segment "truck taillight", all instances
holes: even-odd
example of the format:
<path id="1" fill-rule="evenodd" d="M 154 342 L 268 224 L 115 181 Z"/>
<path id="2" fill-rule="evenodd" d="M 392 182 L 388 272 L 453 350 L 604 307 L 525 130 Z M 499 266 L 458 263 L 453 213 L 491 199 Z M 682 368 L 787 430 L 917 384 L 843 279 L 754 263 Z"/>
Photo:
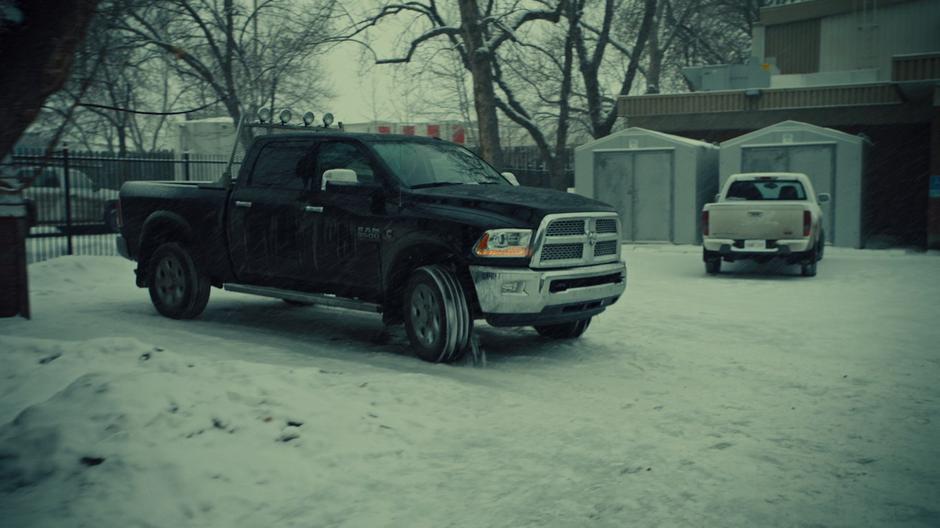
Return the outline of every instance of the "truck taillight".
<path id="1" fill-rule="evenodd" d="M 702 223 L 703 235 L 708 236 L 709 234 L 709 211 L 702 211 Z"/>
<path id="2" fill-rule="evenodd" d="M 804 210 L 803 215 L 803 236 L 806 237 L 810 236 L 811 229 L 812 225 L 812 221 L 811 212 L 807 210 Z"/>

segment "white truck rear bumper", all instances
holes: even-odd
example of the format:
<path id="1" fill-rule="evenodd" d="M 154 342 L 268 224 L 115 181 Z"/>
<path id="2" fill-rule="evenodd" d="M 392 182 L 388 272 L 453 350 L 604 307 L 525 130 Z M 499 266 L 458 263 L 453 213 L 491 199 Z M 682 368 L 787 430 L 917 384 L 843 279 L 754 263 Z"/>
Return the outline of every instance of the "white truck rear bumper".
<path id="1" fill-rule="evenodd" d="M 764 254 L 787 253 L 798 253 L 807 251 L 812 248 L 812 241 L 810 238 L 788 239 L 781 239 L 776 241 L 776 246 L 771 248 L 757 249 L 750 248 L 736 247 L 735 243 L 736 239 L 716 238 L 705 238 L 703 241 L 703 248 L 708 251 L 720 252 L 724 245 L 731 253 L 760 253 Z"/>

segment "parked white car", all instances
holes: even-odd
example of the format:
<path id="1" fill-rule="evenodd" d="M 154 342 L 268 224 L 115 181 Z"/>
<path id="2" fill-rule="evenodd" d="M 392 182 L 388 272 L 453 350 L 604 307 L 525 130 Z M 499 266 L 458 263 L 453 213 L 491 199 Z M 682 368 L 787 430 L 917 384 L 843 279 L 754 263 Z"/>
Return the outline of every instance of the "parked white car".
<path id="1" fill-rule="evenodd" d="M 106 226 L 109 231 L 117 232 L 117 205 L 119 194 L 117 190 L 101 188 L 97 185 L 82 170 L 70 169 L 69 193 L 70 201 L 69 205 L 72 227 Z M 47 167 L 40 171 L 38 167 L 25 167 L 17 170 L 17 175 L 21 178 L 35 178 L 33 184 L 24 191 L 24 196 L 35 204 L 38 224 L 64 227 L 67 223 L 64 172 L 61 167 Z"/>
<path id="2" fill-rule="evenodd" d="M 830 201 L 830 195 L 823 193 L 817 196 L 808 177 L 800 173 L 746 173 L 731 175 L 716 198 L 717 202 L 706 204 L 702 213 L 703 235 L 703 258 L 707 273 L 716 274 L 720 272 L 722 261 L 753 260 L 764 262 L 779 258 L 789 263 L 801 263 L 802 276 L 816 275 L 817 262 L 823 258 L 825 235 L 823 231 L 823 214 L 819 204 Z"/>

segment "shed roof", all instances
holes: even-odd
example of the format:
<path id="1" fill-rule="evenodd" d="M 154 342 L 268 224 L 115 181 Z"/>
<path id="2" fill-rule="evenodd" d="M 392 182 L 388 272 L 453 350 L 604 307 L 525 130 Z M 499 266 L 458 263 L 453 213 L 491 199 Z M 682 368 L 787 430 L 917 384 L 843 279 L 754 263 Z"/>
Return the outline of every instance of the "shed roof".
<path id="1" fill-rule="evenodd" d="M 604 143 L 612 141 L 622 137 L 628 136 L 645 135 L 653 136 L 659 139 L 679 145 L 694 147 L 718 148 L 717 146 L 704 141 L 691 139 L 685 137 L 637 127 L 628 127 L 628 128 L 617 131 L 579 146 L 574 150 L 586 150 L 590 149 L 603 148 Z"/>
<path id="2" fill-rule="evenodd" d="M 734 138 L 721 143 L 721 147 L 726 147 L 735 146 L 752 140 L 770 133 L 785 131 L 808 131 L 823 137 L 829 138 L 834 141 L 839 141 L 857 143 L 861 143 L 869 140 L 861 136 L 849 134 L 838 130 L 823 127 L 803 122 L 791 120 L 787 120 Z"/>

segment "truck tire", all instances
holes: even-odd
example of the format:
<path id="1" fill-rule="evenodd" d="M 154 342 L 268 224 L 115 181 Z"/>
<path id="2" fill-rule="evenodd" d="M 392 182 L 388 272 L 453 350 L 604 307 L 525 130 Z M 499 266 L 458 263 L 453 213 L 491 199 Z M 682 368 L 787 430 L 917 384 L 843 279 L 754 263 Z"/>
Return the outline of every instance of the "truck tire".
<path id="1" fill-rule="evenodd" d="M 464 355 L 469 347 L 472 324 L 466 296 L 454 273 L 441 265 L 430 265 L 418 268 L 412 272 L 405 289 L 403 310 L 406 330 L 414 351 L 423 360 L 436 363 L 456 361 Z"/>
<path id="2" fill-rule="evenodd" d="M 121 230 L 118 225 L 118 220 L 117 215 L 118 215 L 116 203 L 110 203 L 105 209 L 103 215 L 103 221 L 109 233 L 117 233 Z"/>
<path id="3" fill-rule="evenodd" d="M 801 262 L 801 275 L 805 277 L 811 277 L 816 276 L 817 272 L 817 264 L 818 260 L 817 255 L 817 251 L 813 250 L 804 261 Z"/>
<path id="4" fill-rule="evenodd" d="M 533 326 L 540 336 L 558 339 L 572 339 L 580 337 L 586 331 L 590 324 L 592 318 L 588 318 L 572 322 L 549 325 Z"/>
<path id="5" fill-rule="evenodd" d="M 209 298 L 211 285 L 208 277 L 200 271 L 190 253 L 178 243 L 172 242 L 160 245 L 151 256 L 148 267 L 149 291 L 152 303 L 160 314 L 175 319 L 191 319 L 202 313 L 206 306 Z"/>
<path id="6" fill-rule="evenodd" d="M 824 250 L 826 242 L 824 231 L 820 236 L 817 246 L 816 253 L 816 258 L 817 262 L 823 259 Z"/>
<path id="7" fill-rule="evenodd" d="M 722 262 L 720 258 L 715 259 L 709 259 L 705 260 L 705 265 L 706 273 L 713 275 L 720 273 L 721 267 Z"/>

